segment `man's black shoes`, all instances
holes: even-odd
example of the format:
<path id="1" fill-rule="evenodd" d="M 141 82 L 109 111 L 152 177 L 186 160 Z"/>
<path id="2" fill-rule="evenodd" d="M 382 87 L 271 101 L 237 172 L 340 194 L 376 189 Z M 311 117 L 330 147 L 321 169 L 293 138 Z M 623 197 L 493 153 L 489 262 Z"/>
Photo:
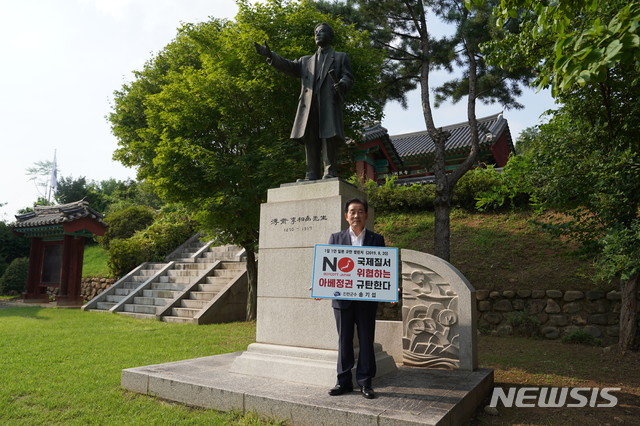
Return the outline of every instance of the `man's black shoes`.
<path id="1" fill-rule="evenodd" d="M 364 398 L 369 399 L 373 399 L 375 398 L 375 394 L 373 389 L 370 387 L 366 386 L 362 386 L 361 388 L 361 392 Z"/>
<path id="2" fill-rule="evenodd" d="M 353 387 L 351 386 L 343 386 L 338 384 L 333 388 L 328 391 L 329 395 L 334 396 L 342 395 L 353 391 Z"/>
<path id="3" fill-rule="evenodd" d="M 353 391 L 353 387 L 351 386 L 338 385 L 328 391 L 329 395 L 334 396 L 342 395 Z M 374 390 L 369 386 L 363 386 L 359 388 L 364 398 L 369 399 L 374 399 L 376 396 Z"/>

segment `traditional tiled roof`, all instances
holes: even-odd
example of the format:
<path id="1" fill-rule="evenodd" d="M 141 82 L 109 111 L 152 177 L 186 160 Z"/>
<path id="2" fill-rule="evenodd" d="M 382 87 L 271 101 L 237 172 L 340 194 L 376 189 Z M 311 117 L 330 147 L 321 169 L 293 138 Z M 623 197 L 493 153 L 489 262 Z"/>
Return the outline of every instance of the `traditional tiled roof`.
<path id="1" fill-rule="evenodd" d="M 395 162 L 398 167 L 402 167 L 402 161 L 401 157 L 396 149 L 394 144 L 390 138 L 388 132 L 388 130 L 379 123 L 374 124 L 366 127 L 361 131 L 359 142 L 358 144 L 363 144 L 376 139 L 380 139 L 384 145 L 392 161 Z"/>
<path id="2" fill-rule="evenodd" d="M 379 123 L 374 124 L 366 127 L 362 130 L 360 141 L 363 142 L 367 142 L 375 139 L 387 137 L 388 135 L 388 130 Z"/>
<path id="3" fill-rule="evenodd" d="M 35 206 L 34 211 L 24 214 L 15 216 L 17 221 L 14 225 L 16 229 L 21 228 L 38 227 L 62 224 L 74 221 L 86 217 L 90 218 L 104 225 L 103 219 L 103 215 L 90 207 L 88 202 L 82 200 L 75 202 L 61 205 L 51 206 Z"/>
<path id="4" fill-rule="evenodd" d="M 403 160 L 411 158 L 425 158 L 433 156 L 436 146 L 426 130 L 423 131 L 389 136 L 392 142 L 399 155 Z M 467 152 L 471 144 L 471 136 L 470 127 L 467 120 L 465 122 L 448 126 L 441 129 L 450 133 L 450 135 L 446 143 L 446 149 L 447 153 L 453 153 L 456 151 Z M 507 128 L 507 122 L 500 113 L 495 115 L 478 119 L 480 142 L 481 147 L 490 145 Z M 510 134 L 507 134 L 509 144 L 513 147 Z"/>

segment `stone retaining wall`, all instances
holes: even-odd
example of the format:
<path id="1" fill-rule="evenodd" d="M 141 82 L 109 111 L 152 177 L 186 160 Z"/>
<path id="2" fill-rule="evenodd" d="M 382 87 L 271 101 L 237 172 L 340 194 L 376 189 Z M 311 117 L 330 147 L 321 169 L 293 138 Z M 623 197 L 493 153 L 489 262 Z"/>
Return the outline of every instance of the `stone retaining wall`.
<path id="1" fill-rule="evenodd" d="M 539 335 L 549 339 L 556 339 L 578 330 L 586 332 L 608 344 L 617 342 L 619 332 L 620 292 L 594 290 L 590 291 L 532 290 L 512 290 L 500 291 L 476 290 L 479 328 L 485 331 L 489 330 L 502 335 L 518 334 L 518 324 L 531 319 L 528 323 L 530 327 L 536 328 Z"/>
<path id="2" fill-rule="evenodd" d="M 100 277 L 92 277 L 88 278 L 83 278 L 81 284 L 81 295 L 86 302 L 92 299 L 104 290 L 108 288 L 117 281 L 116 279 Z"/>
<path id="3" fill-rule="evenodd" d="M 81 285 L 81 295 L 86 303 L 87 302 L 109 287 L 118 280 L 115 279 L 100 277 L 90 277 L 86 278 L 82 278 Z M 59 287 L 48 287 L 47 290 L 50 300 L 54 300 L 59 292 Z"/>

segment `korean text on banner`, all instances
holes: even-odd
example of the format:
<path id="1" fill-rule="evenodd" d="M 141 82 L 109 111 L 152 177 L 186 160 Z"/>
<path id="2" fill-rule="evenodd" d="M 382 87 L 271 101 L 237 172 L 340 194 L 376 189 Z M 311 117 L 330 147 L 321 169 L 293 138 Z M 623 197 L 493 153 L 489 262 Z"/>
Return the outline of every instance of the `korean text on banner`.
<path id="1" fill-rule="evenodd" d="M 315 298 L 341 299 L 371 301 L 398 302 L 398 249 L 389 247 L 344 246 L 340 245 L 329 245 L 315 244 L 312 291 L 311 296 Z"/>

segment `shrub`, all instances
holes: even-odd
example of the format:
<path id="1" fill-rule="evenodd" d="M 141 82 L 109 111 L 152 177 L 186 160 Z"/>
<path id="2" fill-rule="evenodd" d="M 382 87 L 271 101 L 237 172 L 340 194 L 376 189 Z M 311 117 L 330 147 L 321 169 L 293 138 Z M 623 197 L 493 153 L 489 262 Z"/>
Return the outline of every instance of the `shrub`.
<path id="1" fill-rule="evenodd" d="M 418 211 L 433 210 L 433 202 L 436 188 L 432 185 L 415 184 L 410 186 L 402 186 L 396 185 L 397 177 L 387 178 L 383 185 L 379 185 L 371 180 L 363 184 L 359 183 L 357 178 L 352 178 L 351 182 L 356 184 L 367 193 L 369 204 L 374 208 L 376 212 L 388 212 L 401 211 L 405 212 Z"/>
<path id="2" fill-rule="evenodd" d="M 115 276 L 119 277 L 124 275 L 140 264 L 146 261 L 151 261 L 153 257 L 150 249 L 148 246 L 149 240 L 145 241 L 141 239 L 132 238 L 128 239 L 119 239 L 113 240 L 109 248 L 109 257 L 108 266 L 111 273 Z"/>
<path id="3" fill-rule="evenodd" d="M 506 316 L 508 324 L 512 326 L 514 334 L 517 335 L 527 337 L 533 337 L 538 335 L 541 323 L 537 318 L 522 311 L 515 311 L 507 314 Z"/>
<path id="4" fill-rule="evenodd" d="M 563 336 L 560 340 L 564 343 L 568 343 L 581 344 L 591 346 L 602 346 L 602 340 L 597 338 L 591 334 L 585 331 L 581 330 L 577 330 Z"/>
<path id="5" fill-rule="evenodd" d="M 155 212 L 150 207 L 144 206 L 130 206 L 121 210 L 115 211 L 109 214 L 105 217 L 105 221 L 108 225 L 106 233 L 101 237 L 97 238 L 101 246 L 108 250 L 112 241 L 118 239 L 126 239 L 132 237 L 136 232 L 144 229 L 153 223 L 156 216 Z"/>
<path id="6" fill-rule="evenodd" d="M 7 295 L 17 295 L 25 291 L 27 282 L 29 259 L 27 258 L 16 258 L 8 266 L 0 278 L 0 294 Z"/>
<path id="7" fill-rule="evenodd" d="M 478 169 L 477 173 L 493 173 L 497 182 L 491 187 L 477 193 L 476 196 L 477 202 L 475 206 L 478 211 L 496 210 L 507 206 L 511 208 L 524 208 L 535 202 L 531 195 L 531 188 L 528 176 L 530 173 L 530 161 L 526 156 L 520 155 L 511 157 L 501 173 L 497 173 L 491 166 L 483 172 Z"/>
<path id="8" fill-rule="evenodd" d="M 109 249 L 109 266 L 111 273 L 115 276 L 123 276 L 141 263 L 149 261 L 160 262 L 172 251 L 195 233 L 196 223 L 183 212 L 165 212 L 152 224 L 145 229 L 137 232 L 130 238 L 112 240 Z"/>
<path id="9" fill-rule="evenodd" d="M 467 210 L 474 210 L 480 194 L 491 191 L 494 187 L 500 184 L 499 173 L 491 167 L 485 169 L 481 168 L 470 170 L 460 178 L 455 187 L 452 201 L 452 205 L 460 207 Z"/>

